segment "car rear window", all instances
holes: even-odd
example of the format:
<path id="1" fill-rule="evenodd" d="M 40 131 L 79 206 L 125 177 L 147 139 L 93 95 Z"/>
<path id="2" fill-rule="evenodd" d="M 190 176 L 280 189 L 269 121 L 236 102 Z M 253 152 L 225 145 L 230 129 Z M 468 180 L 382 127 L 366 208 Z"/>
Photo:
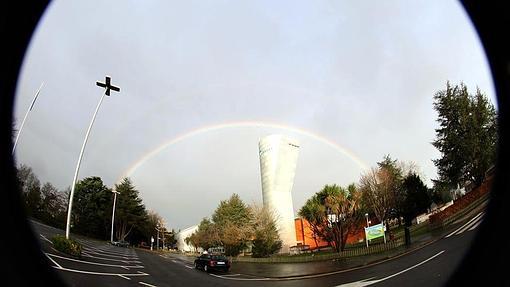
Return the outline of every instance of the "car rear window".
<path id="1" fill-rule="evenodd" d="M 225 256 L 221 255 L 212 255 L 212 257 L 211 255 L 212 259 L 221 260 L 227 260 L 227 258 Z"/>

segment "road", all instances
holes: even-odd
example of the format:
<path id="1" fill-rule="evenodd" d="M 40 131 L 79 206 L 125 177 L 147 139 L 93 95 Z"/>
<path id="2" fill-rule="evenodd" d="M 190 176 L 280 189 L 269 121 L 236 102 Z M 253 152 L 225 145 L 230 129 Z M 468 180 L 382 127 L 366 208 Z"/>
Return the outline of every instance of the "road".
<path id="1" fill-rule="evenodd" d="M 69 286 L 314 286 L 343 286 L 347 287 L 358 286 L 442 286 L 452 274 L 466 252 L 483 217 L 483 213 L 478 213 L 467 223 L 456 226 L 442 238 L 420 249 L 383 262 L 345 271 L 333 272 L 328 274 L 276 279 L 257 277 L 242 274 L 208 273 L 194 269 L 190 262 L 166 254 L 162 255 L 146 250 L 117 247 L 104 242 L 77 236 L 72 237 L 83 244 L 83 258 L 79 260 L 70 258 L 60 253 L 53 248 L 49 239 L 56 234 L 64 234 L 64 231 L 35 222 L 33 222 L 34 231 L 39 235 L 42 248 L 50 264 Z"/>

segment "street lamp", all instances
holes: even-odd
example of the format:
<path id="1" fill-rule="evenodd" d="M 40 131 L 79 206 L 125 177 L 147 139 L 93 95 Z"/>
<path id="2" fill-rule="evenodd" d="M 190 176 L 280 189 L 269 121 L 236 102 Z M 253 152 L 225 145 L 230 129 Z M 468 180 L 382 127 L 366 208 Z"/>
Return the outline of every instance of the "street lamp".
<path id="1" fill-rule="evenodd" d="M 156 237 L 157 242 L 156 246 L 158 251 L 159 251 L 159 233 L 160 229 L 159 229 L 160 227 L 159 222 L 156 226 L 157 234 L 157 239 Z"/>
<path id="2" fill-rule="evenodd" d="M 44 84 L 44 82 L 43 82 L 37 91 L 32 101 L 30 106 L 25 115 L 18 132 L 14 143 L 12 151 L 12 155 L 14 155 L 17 144 L 24 125 L 29 113 L 32 109 L 41 90 Z"/>
<path id="3" fill-rule="evenodd" d="M 110 96 L 110 92 L 111 90 L 119 92 L 121 88 L 111 85 L 111 78 L 108 76 L 105 77 L 105 83 L 97 82 L 96 83 L 99 87 L 105 88 L 105 92 L 102 95 L 94 113 L 85 136 L 79 156 L 78 161 L 76 166 L 70 193 L 68 207 L 66 229 L 66 239 L 69 239 L 70 227 L 71 215 L 74 192 L 81 162 L 86 144 L 92 127 L 102 102 L 105 96 Z"/>
<path id="4" fill-rule="evenodd" d="M 368 216 L 368 213 L 365 213 L 365 215 L 367 223 L 367 227 L 371 226 L 369 224 Z"/>
<path id="5" fill-rule="evenodd" d="M 112 217 L 111 232 L 111 242 L 113 245 L 113 236 L 114 224 L 114 220 L 115 212 L 116 202 L 117 194 L 121 192 L 115 191 L 117 190 L 112 190 L 112 193 L 114 193 L 114 200 L 112 213 Z"/>

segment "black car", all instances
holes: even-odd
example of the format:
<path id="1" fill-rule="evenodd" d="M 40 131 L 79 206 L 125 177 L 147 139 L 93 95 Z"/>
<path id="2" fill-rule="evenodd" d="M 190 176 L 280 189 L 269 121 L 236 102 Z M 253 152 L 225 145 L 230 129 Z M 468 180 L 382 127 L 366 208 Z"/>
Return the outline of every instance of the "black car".
<path id="1" fill-rule="evenodd" d="M 115 241 L 114 240 L 113 245 L 121 247 L 129 247 L 129 243 L 125 241 Z"/>
<path id="2" fill-rule="evenodd" d="M 228 259 L 224 256 L 222 255 L 217 255 L 203 254 L 195 259 L 194 264 L 196 269 L 202 268 L 204 271 L 208 272 L 214 270 L 223 271 L 228 272 L 230 268 L 230 263 Z"/>

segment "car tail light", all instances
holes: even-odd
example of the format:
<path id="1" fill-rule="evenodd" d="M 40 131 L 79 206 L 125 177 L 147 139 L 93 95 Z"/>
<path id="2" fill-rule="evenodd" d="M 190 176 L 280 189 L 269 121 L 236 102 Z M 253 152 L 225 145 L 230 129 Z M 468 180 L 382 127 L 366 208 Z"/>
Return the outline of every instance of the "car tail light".
<path id="1" fill-rule="evenodd" d="M 215 261 L 210 261 L 210 266 L 213 266 L 217 263 Z"/>

